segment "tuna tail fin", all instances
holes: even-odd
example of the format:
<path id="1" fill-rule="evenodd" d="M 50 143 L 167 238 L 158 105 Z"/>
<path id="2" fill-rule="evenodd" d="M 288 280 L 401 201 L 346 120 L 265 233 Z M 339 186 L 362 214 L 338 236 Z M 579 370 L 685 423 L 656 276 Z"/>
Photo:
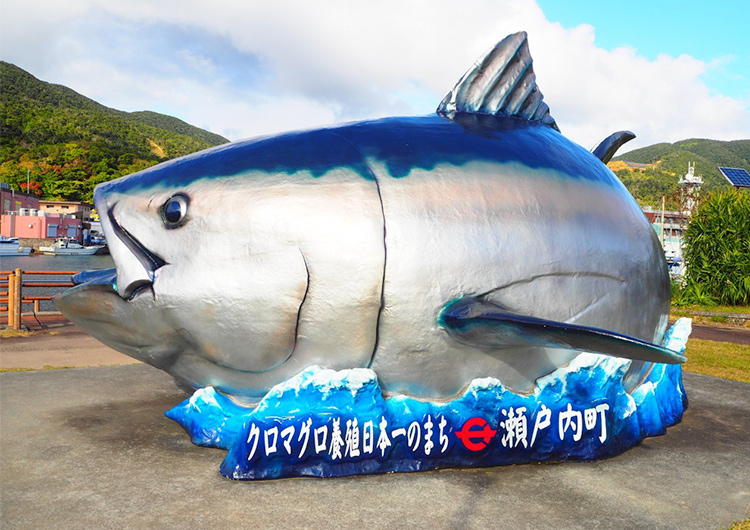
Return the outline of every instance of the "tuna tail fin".
<path id="1" fill-rule="evenodd" d="M 519 32 L 507 37 L 495 46 L 468 71 L 464 75 L 438 106 L 437 113 L 450 118 L 457 113 L 500 114 L 519 117 L 534 121 L 538 121 L 559 131 L 555 121 L 550 114 L 548 105 L 543 102 L 543 96 L 536 84 L 526 32 Z"/>
<path id="2" fill-rule="evenodd" d="M 497 305 L 480 298 L 467 297 L 458 300 L 445 307 L 440 316 L 440 322 L 454 340 L 480 349 L 496 350 L 516 346 L 548 347 L 584 351 L 643 361 L 671 364 L 683 363 L 687 359 L 682 355 L 673 351 L 639 339 L 609 331 L 512 313 Z"/>
<path id="3" fill-rule="evenodd" d="M 625 143 L 635 138 L 635 134 L 628 130 L 616 132 L 604 139 L 598 146 L 590 151 L 605 164 L 609 162 L 615 154 L 618 149 Z"/>

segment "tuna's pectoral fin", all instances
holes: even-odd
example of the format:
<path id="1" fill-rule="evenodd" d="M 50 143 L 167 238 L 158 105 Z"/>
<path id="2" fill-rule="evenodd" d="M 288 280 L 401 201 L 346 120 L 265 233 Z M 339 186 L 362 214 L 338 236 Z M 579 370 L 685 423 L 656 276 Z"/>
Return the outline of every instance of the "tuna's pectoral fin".
<path id="1" fill-rule="evenodd" d="M 445 307 L 440 316 L 440 322 L 452 338 L 464 344 L 484 349 L 502 349 L 517 346 L 536 346 L 577 350 L 651 362 L 674 364 L 685 362 L 686 358 L 678 353 L 642 340 L 609 331 L 560 322 L 541 319 L 509 312 L 501 307 L 476 297 L 467 297 L 458 300 Z"/>

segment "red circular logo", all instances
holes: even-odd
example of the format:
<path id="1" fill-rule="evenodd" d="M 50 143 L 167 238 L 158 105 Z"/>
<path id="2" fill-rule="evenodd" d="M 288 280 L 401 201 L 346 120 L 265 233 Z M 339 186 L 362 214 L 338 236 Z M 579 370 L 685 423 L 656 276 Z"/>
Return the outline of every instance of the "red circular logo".
<path id="1" fill-rule="evenodd" d="M 486 448 L 490 441 L 497 431 L 492 429 L 484 418 L 479 417 L 475 417 L 466 421 L 460 430 L 455 433 L 462 442 L 466 448 L 472 451 L 480 451 Z"/>

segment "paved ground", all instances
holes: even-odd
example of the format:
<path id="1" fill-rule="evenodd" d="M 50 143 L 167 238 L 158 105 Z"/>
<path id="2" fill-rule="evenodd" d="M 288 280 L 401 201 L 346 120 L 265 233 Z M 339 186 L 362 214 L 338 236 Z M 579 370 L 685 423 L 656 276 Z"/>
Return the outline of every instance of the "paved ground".
<path id="1" fill-rule="evenodd" d="M 163 372 L 141 364 L 0 374 L 0 475 L 2 482 L 0 508 L 2 528 L 207 528 L 211 527 L 330 528 L 725 528 L 732 522 L 750 517 L 750 385 L 694 374 L 684 374 L 690 405 L 682 423 L 670 429 L 667 435 L 650 439 L 616 458 L 590 463 L 545 464 L 334 479 L 291 479 L 261 482 L 235 482 L 222 478 L 218 470 L 225 452 L 193 446 L 181 428 L 162 414 L 185 397 Z"/>
<path id="2" fill-rule="evenodd" d="M 750 345 L 750 328 L 706 326 L 693 324 L 693 331 L 691 334 L 691 338 L 714 341 L 727 342 L 745 345 Z"/>
<path id="3" fill-rule="evenodd" d="M 0 339 L 0 369 L 21 368 L 39 369 L 54 367 L 82 367 L 139 363 L 134 359 L 111 349 L 71 324 L 58 327 L 48 328 L 47 333 L 39 332 L 32 336 L 24 337 L 4 338 Z"/>

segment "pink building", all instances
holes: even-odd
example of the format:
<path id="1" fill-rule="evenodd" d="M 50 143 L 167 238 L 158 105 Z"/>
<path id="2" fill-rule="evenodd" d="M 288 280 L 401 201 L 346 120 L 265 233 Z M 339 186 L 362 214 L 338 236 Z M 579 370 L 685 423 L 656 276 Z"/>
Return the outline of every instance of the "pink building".
<path id="1" fill-rule="evenodd" d="M 82 221 L 70 215 L 58 216 L 48 216 L 44 211 L 30 210 L 29 214 L 23 210 L 2 215 L 0 223 L 0 233 L 7 237 L 30 238 L 58 238 L 67 237 L 81 242 L 82 237 Z"/>
<path id="2" fill-rule="evenodd" d="M 40 209 L 40 201 L 36 196 L 15 192 L 5 185 L 0 185 L 0 206 L 2 206 L 2 214 L 0 218 L 0 234 L 7 237 L 30 238 L 58 238 L 67 237 L 82 242 L 82 232 L 83 224 L 81 212 L 62 213 L 45 211 Z M 79 203 L 63 203 L 70 205 Z"/>
<path id="3" fill-rule="evenodd" d="M 27 194 L 11 190 L 8 184 L 0 183 L 0 205 L 1 209 L 0 214 L 4 215 L 7 213 L 20 210 L 21 208 L 32 209 L 39 209 L 39 200 L 35 195 Z"/>

